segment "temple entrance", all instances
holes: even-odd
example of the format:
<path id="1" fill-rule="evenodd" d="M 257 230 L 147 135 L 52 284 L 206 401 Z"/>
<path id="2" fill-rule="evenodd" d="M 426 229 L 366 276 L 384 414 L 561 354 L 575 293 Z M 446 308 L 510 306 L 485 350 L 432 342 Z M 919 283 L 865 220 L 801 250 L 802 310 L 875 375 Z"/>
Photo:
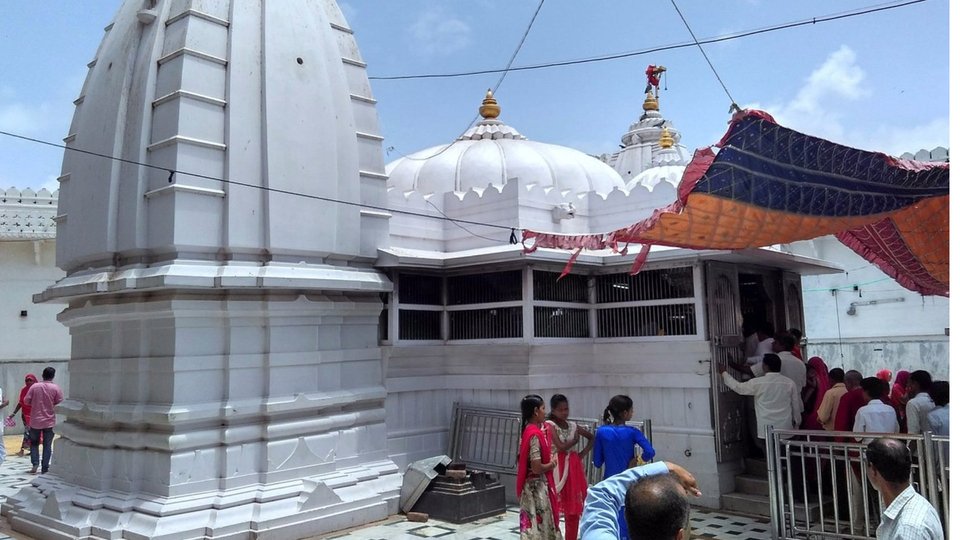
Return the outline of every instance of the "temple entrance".
<path id="1" fill-rule="evenodd" d="M 738 460 L 746 454 L 751 443 L 753 415 L 747 408 L 747 400 L 725 386 L 716 368 L 732 362 L 743 362 L 744 321 L 749 321 L 755 325 L 765 321 L 771 323 L 778 332 L 794 328 L 803 329 L 802 295 L 799 275 L 774 268 L 740 266 L 731 263 L 709 262 L 706 267 L 705 284 L 708 324 L 708 334 L 713 358 L 712 395 L 713 416 L 718 462 Z"/>

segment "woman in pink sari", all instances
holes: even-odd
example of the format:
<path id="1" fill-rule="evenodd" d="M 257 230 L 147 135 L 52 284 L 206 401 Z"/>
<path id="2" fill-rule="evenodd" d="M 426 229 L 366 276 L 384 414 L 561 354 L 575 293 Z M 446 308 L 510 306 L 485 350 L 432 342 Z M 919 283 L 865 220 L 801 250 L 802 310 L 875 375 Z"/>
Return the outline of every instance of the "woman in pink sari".
<path id="1" fill-rule="evenodd" d="M 827 367 L 821 357 L 813 356 L 807 363 L 807 382 L 801 393 L 801 399 L 804 406 L 801 425 L 801 429 L 808 430 L 823 430 L 822 426 L 818 420 L 817 412 L 823 400 L 824 395 L 830 386 Z"/>
<path id="2" fill-rule="evenodd" d="M 544 423 L 546 415 L 545 405 L 542 398 L 536 395 L 527 395 L 521 402 L 522 428 L 520 451 L 518 455 L 517 494 L 519 503 L 520 540 L 562 540 L 559 525 L 559 510 L 552 473 L 558 462 L 556 457 L 551 455 L 551 435 Z"/>

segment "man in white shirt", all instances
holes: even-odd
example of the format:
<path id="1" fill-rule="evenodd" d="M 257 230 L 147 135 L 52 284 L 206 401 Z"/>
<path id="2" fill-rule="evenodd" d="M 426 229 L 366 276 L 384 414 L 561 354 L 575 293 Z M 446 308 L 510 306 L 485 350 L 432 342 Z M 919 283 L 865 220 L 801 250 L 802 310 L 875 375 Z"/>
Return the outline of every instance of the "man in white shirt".
<path id="1" fill-rule="evenodd" d="M 780 373 L 781 367 L 781 358 L 773 353 L 763 356 L 763 375 L 740 383 L 722 368 L 720 368 L 723 382 L 735 392 L 742 395 L 754 396 L 754 401 L 757 420 L 757 438 L 765 440 L 767 425 L 779 429 L 794 429 L 801 423 L 802 407 L 798 388 L 795 383 Z"/>
<path id="2" fill-rule="evenodd" d="M 795 343 L 793 337 L 788 334 L 780 334 L 774 339 L 773 350 L 781 359 L 781 374 L 792 380 L 797 386 L 798 391 L 802 391 L 806 383 L 807 372 L 805 363 L 792 353 Z"/>
<path id="3" fill-rule="evenodd" d="M 886 438 L 877 438 L 868 445 L 865 455 L 867 477 L 872 486 L 880 493 L 883 507 L 880 524 L 877 530 L 877 540 L 943 540 L 944 536 L 940 518 L 935 508 L 922 496 L 913 489 L 910 479 L 912 461 L 910 451 L 902 441 Z"/>
<path id="4" fill-rule="evenodd" d="M 762 359 L 765 354 L 773 353 L 774 335 L 773 325 L 768 322 L 762 322 L 757 325 L 755 335 L 756 343 L 754 346 L 752 336 L 747 338 L 746 345 L 745 356 L 747 365 L 759 365 Z"/>
<path id="5" fill-rule="evenodd" d="M 929 394 L 932 383 L 931 375 L 926 370 L 918 370 L 910 374 L 907 390 L 911 398 L 906 405 L 907 432 L 914 434 L 925 432 L 930 430 L 928 414 L 935 406 Z"/>
<path id="6" fill-rule="evenodd" d="M 899 425 L 895 409 L 881 400 L 885 389 L 883 381 L 875 377 L 869 377 L 862 380 L 861 388 L 868 402 L 856 412 L 853 431 L 867 433 L 899 433 Z M 864 438 L 863 442 L 868 445 L 873 438 Z"/>

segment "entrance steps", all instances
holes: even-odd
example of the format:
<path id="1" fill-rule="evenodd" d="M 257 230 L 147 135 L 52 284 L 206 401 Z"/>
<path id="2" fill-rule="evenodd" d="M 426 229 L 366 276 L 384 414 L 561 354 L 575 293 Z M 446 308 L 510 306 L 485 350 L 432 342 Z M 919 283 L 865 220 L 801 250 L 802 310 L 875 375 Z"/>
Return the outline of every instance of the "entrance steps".
<path id="1" fill-rule="evenodd" d="M 770 508 L 769 485 L 767 469 L 767 462 L 758 459 L 749 458 L 745 460 L 745 472 L 735 477 L 735 492 L 721 495 L 721 510 L 739 513 L 753 516 L 770 517 Z M 794 505 L 794 514 L 800 519 L 806 519 L 809 514 L 809 521 L 818 521 L 820 517 L 820 506 L 818 501 L 811 501 L 809 505 L 805 505 L 801 502 Z"/>

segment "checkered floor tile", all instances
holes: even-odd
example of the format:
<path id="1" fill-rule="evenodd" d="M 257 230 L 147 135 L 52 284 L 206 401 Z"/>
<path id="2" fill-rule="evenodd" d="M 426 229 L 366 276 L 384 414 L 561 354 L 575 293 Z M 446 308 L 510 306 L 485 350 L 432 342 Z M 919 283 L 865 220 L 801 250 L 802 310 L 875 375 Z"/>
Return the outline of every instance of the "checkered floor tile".
<path id="1" fill-rule="evenodd" d="M 455 525 L 433 520 L 426 523 L 415 523 L 406 521 L 402 516 L 395 516 L 385 521 L 349 531 L 344 531 L 331 535 L 318 537 L 314 540 L 416 540 L 426 538 L 443 538 L 453 540 L 500 540 L 519 537 L 519 517 L 516 507 L 511 507 L 502 515 L 462 525 Z M 707 539 L 716 538 L 740 540 L 766 540 L 770 537 L 768 523 L 750 518 L 722 513 L 710 510 L 694 508 L 691 513 L 692 539 Z"/>

